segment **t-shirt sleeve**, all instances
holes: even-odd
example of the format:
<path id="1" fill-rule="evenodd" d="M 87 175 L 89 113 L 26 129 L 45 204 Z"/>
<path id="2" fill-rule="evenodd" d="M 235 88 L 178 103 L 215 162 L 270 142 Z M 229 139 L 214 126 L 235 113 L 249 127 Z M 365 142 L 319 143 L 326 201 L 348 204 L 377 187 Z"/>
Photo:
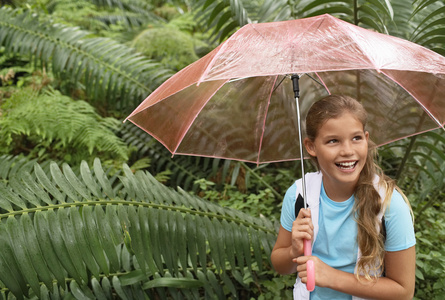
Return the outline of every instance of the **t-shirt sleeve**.
<path id="1" fill-rule="evenodd" d="M 295 220 L 295 208 L 296 196 L 295 198 L 296 192 L 296 184 L 294 183 L 287 191 L 284 197 L 282 208 L 280 221 L 283 228 L 290 232 L 291 232 L 292 228 L 293 221 Z"/>
<path id="2" fill-rule="evenodd" d="M 390 204 L 385 212 L 385 220 L 386 232 L 385 251 L 399 251 L 407 249 L 415 245 L 416 243 L 414 228 L 409 207 L 399 192 L 394 191 Z"/>

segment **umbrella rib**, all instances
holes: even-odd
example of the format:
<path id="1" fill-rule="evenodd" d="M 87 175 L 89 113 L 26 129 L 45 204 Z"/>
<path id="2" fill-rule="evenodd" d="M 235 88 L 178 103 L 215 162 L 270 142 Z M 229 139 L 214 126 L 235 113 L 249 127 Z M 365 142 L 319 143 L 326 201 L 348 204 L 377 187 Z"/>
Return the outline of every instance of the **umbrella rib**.
<path id="1" fill-rule="evenodd" d="M 320 81 L 321 82 L 317 81 L 314 77 L 313 79 L 309 74 L 308 76 L 314 80 L 316 82 L 323 86 L 327 91 L 330 96 L 331 94 L 331 93 L 329 89 L 319 74 L 319 72 L 315 72 L 315 74 L 316 74 Z"/>
<path id="2" fill-rule="evenodd" d="M 260 160 L 262 145 L 265 131 L 266 123 L 268 112 L 270 105 L 271 98 L 272 94 L 275 90 L 275 84 L 277 80 L 278 76 L 279 75 L 275 75 L 275 78 L 273 82 L 272 87 L 269 94 L 268 99 L 267 106 L 264 119 L 263 121 L 262 132 L 258 150 L 257 163 L 258 166 L 260 164 Z"/>

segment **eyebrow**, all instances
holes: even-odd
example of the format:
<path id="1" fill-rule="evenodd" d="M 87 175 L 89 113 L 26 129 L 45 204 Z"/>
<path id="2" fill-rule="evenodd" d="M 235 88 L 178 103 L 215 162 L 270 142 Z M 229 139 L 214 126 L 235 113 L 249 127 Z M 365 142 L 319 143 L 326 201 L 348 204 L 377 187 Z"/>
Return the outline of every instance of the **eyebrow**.
<path id="1" fill-rule="evenodd" d="M 323 136 L 324 139 L 332 139 L 337 138 L 341 135 L 326 135 L 328 136 Z M 352 136 L 363 135 L 365 134 L 365 131 L 357 131 L 355 132 L 354 132 L 351 134 Z"/>

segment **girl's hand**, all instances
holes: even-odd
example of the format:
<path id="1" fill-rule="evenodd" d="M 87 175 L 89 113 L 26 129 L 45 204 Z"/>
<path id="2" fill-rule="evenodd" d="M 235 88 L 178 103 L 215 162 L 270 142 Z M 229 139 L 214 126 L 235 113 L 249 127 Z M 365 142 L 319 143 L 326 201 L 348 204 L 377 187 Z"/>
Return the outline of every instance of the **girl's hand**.
<path id="1" fill-rule="evenodd" d="M 332 280 L 332 276 L 336 276 L 330 274 L 334 269 L 325 263 L 315 256 L 302 256 L 293 260 L 298 264 L 297 269 L 298 275 L 303 283 L 307 283 L 307 273 L 306 262 L 311 259 L 314 263 L 315 275 L 315 285 L 321 287 L 326 287 L 330 279 Z"/>
<path id="2" fill-rule="evenodd" d="M 300 211 L 296 219 L 294 220 L 292 228 L 292 245 L 290 254 L 292 258 L 296 258 L 303 255 L 303 239 L 312 240 L 313 238 L 313 229 L 314 229 L 311 218 L 311 210 L 302 208 Z"/>

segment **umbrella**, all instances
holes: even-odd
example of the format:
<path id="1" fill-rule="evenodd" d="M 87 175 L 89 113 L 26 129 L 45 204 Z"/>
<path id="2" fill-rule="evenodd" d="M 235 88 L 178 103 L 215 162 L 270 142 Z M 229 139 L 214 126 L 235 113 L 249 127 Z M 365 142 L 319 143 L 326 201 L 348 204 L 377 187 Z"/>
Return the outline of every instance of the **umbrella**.
<path id="1" fill-rule="evenodd" d="M 378 146 L 395 140 L 444 126 L 445 120 L 445 57 L 406 40 L 378 33 L 347 23 L 329 15 L 322 16 L 289 21 L 246 25 L 207 55 L 174 75 L 151 94 L 128 116 L 129 120 L 157 139 L 174 154 L 197 155 L 260 163 L 294 160 L 300 158 L 296 105 L 290 74 L 298 74 L 301 93 L 301 112 L 303 117 L 313 102 L 329 94 L 342 94 L 351 96 L 362 102 L 370 115 L 369 130 L 371 137 Z"/>
<path id="2" fill-rule="evenodd" d="M 373 140 L 379 146 L 406 137 L 444 126 L 445 122 L 445 57 L 409 41 L 361 28 L 326 14 L 303 19 L 279 22 L 245 25 L 222 44 L 207 55 L 174 75 L 145 99 L 126 119 L 131 121 L 157 139 L 174 154 L 195 155 L 236 160 L 259 164 L 300 159 L 302 152 L 300 123 L 304 123 L 304 116 L 313 102 L 329 94 L 341 94 L 353 97 L 361 102 L 369 114 L 368 129 Z"/>

